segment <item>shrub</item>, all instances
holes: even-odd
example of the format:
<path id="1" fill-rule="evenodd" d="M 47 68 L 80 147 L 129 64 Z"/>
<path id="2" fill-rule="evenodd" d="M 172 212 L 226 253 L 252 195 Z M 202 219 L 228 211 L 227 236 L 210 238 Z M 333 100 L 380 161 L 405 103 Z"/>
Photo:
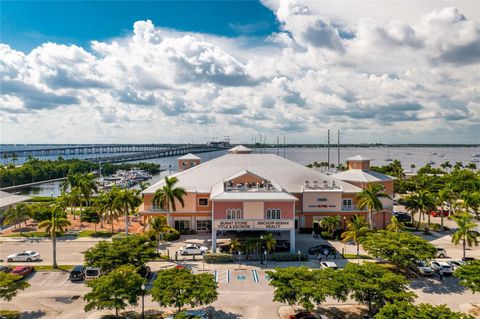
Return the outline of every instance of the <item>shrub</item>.
<path id="1" fill-rule="evenodd" d="M 167 233 L 165 237 L 165 240 L 168 241 L 174 241 L 179 239 L 180 237 L 180 232 L 177 230 L 172 229 L 171 232 Z"/>
<path id="2" fill-rule="evenodd" d="M 230 254 L 220 253 L 208 253 L 210 254 L 206 254 L 203 256 L 206 263 L 230 263 L 235 261 L 234 255 Z"/>
<path id="3" fill-rule="evenodd" d="M 50 196 L 34 196 L 30 198 L 32 199 L 27 200 L 29 201 L 27 202 L 49 202 L 54 201 L 54 198 Z"/>
<path id="4" fill-rule="evenodd" d="M 325 239 L 333 239 L 334 237 L 330 233 L 326 231 L 323 231 L 320 233 L 322 238 Z"/>
<path id="5" fill-rule="evenodd" d="M 435 231 L 440 231 L 441 227 L 441 224 L 437 223 L 431 223 L 430 226 L 430 230 Z M 413 222 L 415 223 L 409 222 L 405 223 L 405 226 L 416 228 L 418 224 L 418 222 Z M 427 223 L 425 222 L 421 222 L 420 225 L 419 230 L 423 230 L 427 227 Z M 451 229 L 445 225 L 444 226 L 444 230 L 448 231 Z"/>
<path id="6" fill-rule="evenodd" d="M 273 261 L 280 261 L 278 262 L 287 261 L 298 261 L 299 259 L 299 255 L 295 253 L 275 253 L 277 254 L 273 254 L 270 259 Z M 303 261 L 307 261 L 308 259 L 308 255 L 302 254 L 300 254 L 300 260 Z"/>
<path id="7" fill-rule="evenodd" d="M 6 319 L 20 319 L 21 315 L 22 314 L 18 311 L 10 310 L 0 310 L 0 316 L 4 317 Z"/>

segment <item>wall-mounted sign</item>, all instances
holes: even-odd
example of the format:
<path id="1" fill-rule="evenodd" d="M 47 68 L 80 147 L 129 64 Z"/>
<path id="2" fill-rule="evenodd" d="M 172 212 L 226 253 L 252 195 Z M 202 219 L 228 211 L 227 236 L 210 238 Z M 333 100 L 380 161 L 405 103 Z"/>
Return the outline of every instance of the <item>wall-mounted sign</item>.
<path id="1" fill-rule="evenodd" d="M 218 230 L 248 230 L 275 229 L 294 229 L 294 220 L 251 220 L 241 221 L 219 220 L 214 220 L 213 229 Z"/>

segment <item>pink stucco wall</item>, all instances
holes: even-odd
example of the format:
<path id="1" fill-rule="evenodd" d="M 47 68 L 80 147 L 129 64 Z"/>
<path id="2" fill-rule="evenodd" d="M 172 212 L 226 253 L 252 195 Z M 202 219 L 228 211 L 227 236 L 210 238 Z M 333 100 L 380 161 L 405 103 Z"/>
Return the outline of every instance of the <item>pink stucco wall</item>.
<path id="1" fill-rule="evenodd" d="M 293 215 L 294 215 L 293 211 L 293 207 L 294 203 L 292 202 L 265 202 L 264 205 L 264 209 L 271 209 L 275 208 L 281 210 L 281 218 L 284 219 L 293 219 Z"/>
<path id="2" fill-rule="evenodd" d="M 214 219 L 226 219 L 226 210 L 228 209 L 235 208 L 239 208 L 243 210 L 243 203 L 241 202 L 214 202 Z"/>

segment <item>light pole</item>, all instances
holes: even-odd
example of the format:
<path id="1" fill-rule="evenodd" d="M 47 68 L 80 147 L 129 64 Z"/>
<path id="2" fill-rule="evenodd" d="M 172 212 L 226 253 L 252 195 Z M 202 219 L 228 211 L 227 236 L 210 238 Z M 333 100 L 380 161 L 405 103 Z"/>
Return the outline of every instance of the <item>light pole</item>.
<path id="1" fill-rule="evenodd" d="M 298 264 L 300 267 L 301 262 L 300 258 L 301 260 L 301 252 L 299 249 L 298 254 L 298 258 L 299 264 Z"/>
<path id="2" fill-rule="evenodd" d="M 239 255 L 238 259 L 239 257 L 238 261 L 239 265 L 239 269 L 240 269 L 241 257 L 241 251 L 238 251 L 238 257 Z"/>
<path id="3" fill-rule="evenodd" d="M 144 319 L 144 300 L 145 290 L 146 288 L 144 284 L 143 283 L 141 287 L 142 293 L 142 313 L 141 318 Z"/>
<path id="4" fill-rule="evenodd" d="M 265 269 L 267 266 L 267 252 L 268 251 L 264 250 L 265 262 Z"/>
<path id="5" fill-rule="evenodd" d="M 263 265 L 262 255 L 259 250 L 260 249 L 257 249 L 259 257 L 260 257 L 260 264 Z M 261 239 L 262 247 L 263 249 L 263 235 L 259 238 Z"/>

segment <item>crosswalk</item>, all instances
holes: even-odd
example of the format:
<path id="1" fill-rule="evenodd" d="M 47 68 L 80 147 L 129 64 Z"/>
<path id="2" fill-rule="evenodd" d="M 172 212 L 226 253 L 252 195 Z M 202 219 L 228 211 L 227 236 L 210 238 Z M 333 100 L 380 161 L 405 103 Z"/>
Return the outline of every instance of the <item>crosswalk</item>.
<path id="1" fill-rule="evenodd" d="M 231 283 L 252 283 L 267 282 L 268 280 L 267 276 L 261 274 L 256 270 L 213 270 L 212 275 L 213 273 L 216 283 L 222 283 L 226 284 Z"/>

